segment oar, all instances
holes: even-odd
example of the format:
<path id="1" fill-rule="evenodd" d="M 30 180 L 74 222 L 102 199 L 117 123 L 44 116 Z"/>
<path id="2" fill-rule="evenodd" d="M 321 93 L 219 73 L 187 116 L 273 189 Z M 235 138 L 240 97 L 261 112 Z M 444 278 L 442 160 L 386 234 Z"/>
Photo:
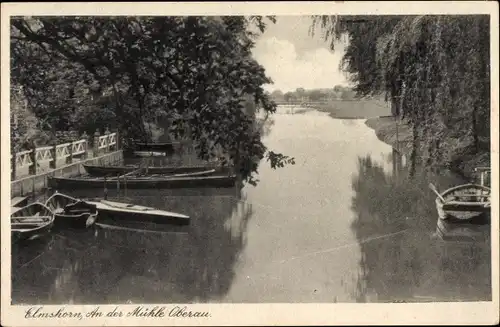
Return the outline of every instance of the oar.
<path id="1" fill-rule="evenodd" d="M 439 192 L 435 186 L 431 183 L 429 183 L 429 187 L 443 202 L 447 202 L 446 201 Z"/>

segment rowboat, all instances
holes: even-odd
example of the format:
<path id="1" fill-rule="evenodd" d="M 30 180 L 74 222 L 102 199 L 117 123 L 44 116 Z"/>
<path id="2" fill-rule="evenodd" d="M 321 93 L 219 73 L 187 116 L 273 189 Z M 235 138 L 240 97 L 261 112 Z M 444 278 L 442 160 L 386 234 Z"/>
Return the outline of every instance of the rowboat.
<path id="1" fill-rule="evenodd" d="M 130 221 L 136 221 L 144 223 L 150 222 L 160 224 L 171 223 L 183 225 L 189 224 L 190 220 L 190 217 L 179 213 L 171 212 L 149 207 L 126 203 L 105 200 L 103 199 L 85 199 L 84 201 L 91 205 L 95 205 L 99 214 L 97 223 L 101 223 L 103 219 L 119 221 L 129 220 Z"/>
<path id="2" fill-rule="evenodd" d="M 54 227 L 86 228 L 94 224 L 98 214 L 96 206 L 64 194 L 56 192 L 46 201 L 45 205 L 54 213 L 55 218 Z"/>
<path id="3" fill-rule="evenodd" d="M 173 153 L 174 151 L 174 146 L 179 143 L 171 142 L 155 142 L 151 143 L 143 142 L 136 142 L 138 141 L 134 142 L 134 149 L 138 151 L 157 151 L 162 152 Z"/>
<path id="4" fill-rule="evenodd" d="M 11 233 L 12 241 L 16 242 L 36 239 L 37 238 L 49 232 L 54 222 L 54 214 L 48 207 L 41 203 L 35 202 L 17 210 L 11 214 Z"/>
<path id="5" fill-rule="evenodd" d="M 198 176 L 176 176 L 154 175 L 146 176 L 129 176 L 125 178 L 107 178 L 87 176 L 83 176 L 71 178 L 48 176 L 48 185 L 53 189 L 59 190 L 68 189 L 87 189 L 98 188 L 102 189 L 114 185 L 122 185 L 128 189 L 161 188 L 169 189 L 170 188 L 186 188 L 209 187 L 217 188 L 234 187 L 237 180 L 236 175 L 220 175 Z"/>
<path id="6" fill-rule="evenodd" d="M 191 166 L 169 167 L 162 167 L 152 166 L 141 168 L 141 171 L 150 174 L 181 174 L 194 173 L 194 176 L 202 174 L 213 174 L 217 173 L 221 174 L 230 173 L 230 167 L 217 167 L 213 165 L 201 165 L 199 166 Z M 106 166 L 83 164 L 83 166 L 88 174 L 95 177 L 114 176 L 130 173 L 139 169 L 139 165 L 121 166 Z"/>
<path id="7" fill-rule="evenodd" d="M 439 218 L 445 220 L 455 220 L 462 221 L 482 219 L 489 219 L 491 208 L 491 202 L 490 197 L 491 189 L 485 186 L 476 184 L 465 184 L 450 188 L 439 195 L 435 201 Z"/>
<path id="8" fill-rule="evenodd" d="M 169 152 L 165 151 L 133 151 L 133 155 L 136 157 L 163 157 L 169 155 Z"/>

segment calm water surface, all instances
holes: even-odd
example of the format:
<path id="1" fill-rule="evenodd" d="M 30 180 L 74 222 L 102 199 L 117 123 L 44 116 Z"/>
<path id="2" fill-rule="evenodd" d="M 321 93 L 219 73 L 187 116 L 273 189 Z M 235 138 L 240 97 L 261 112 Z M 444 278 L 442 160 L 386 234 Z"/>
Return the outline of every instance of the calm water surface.
<path id="1" fill-rule="evenodd" d="M 268 147 L 296 158 L 296 165 L 273 171 L 265 161 L 260 166 L 258 187 L 246 186 L 241 190 L 132 190 L 120 195 L 136 203 L 184 213 L 192 217 L 191 226 L 171 229 L 170 233 L 155 235 L 104 230 L 60 231 L 25 248 L 13 248 L 13 303 L 85 304 L 91 303 L 250 302 L 372 302 L 405 301 L 411 302 L 491 300 L 491 292 L 489 226 L 467 226 L 464 232 L 482 236 L 478 241 L 469 242 L 452 238 L 446 241 L 435 236 L 437 219 L 433 201 L 435 197 L 427 187 L 429 181 L 422 177 L 408 183 L 405 171 L 394 168 L 399 159 L 388 145 L 381 142 L 362 120 L 336 120 L 315 111 L 288 116 L 285 108 L 279 108 L 281 115 L 276 115 L 265 141 Z M 441 189 L 460 182 L 452 176 L 443 175 L 431 181 Z M 73 191 L 74 196 L 100 196 L 99 191 Z"/>

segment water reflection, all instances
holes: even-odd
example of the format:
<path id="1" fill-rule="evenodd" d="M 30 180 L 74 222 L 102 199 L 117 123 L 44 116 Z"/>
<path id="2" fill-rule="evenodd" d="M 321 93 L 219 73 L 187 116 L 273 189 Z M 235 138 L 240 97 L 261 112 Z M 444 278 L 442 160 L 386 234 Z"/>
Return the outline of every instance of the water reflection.
<path id="1" fill-rule="evenodd" d="M 351 226 L 360 244 L 362 254 L 360 263 L 361 272 L 355 295 L 358 302 L 374 301 L 381 302 L 400 300 L 410 302 L 434 301 L 491 300 L 490 245 L 487 241 L 489 233 L 489 226 L 475 227 L 468 226 L 470 234 L 472 228 L 476 228 L 474 242 L 463 242 L 455 237 L 454 242 L 443 242 L 443 238 L 432 237 L 437 227 L 437 216 L 433 204 L 435 195 L 428 191 L 427 186 L 429 179 L 445 188 L 460 182 L 454 176 L 432 176 L 421 174 L 411 181 L 403 168 L 388 173 L 381 164 L 367 156 L 359 158 L 357 175 L 353 179 L 352 184 L 355 194 L 351 205 L 358 216 Z M 452 228 L 448 226 L 448 231 L 441 235 L 446 238 Z M 478 232 L 483 238 L 477 238 Z"/>
<path id="2" fill-rule="evenodd" d="M 227 292 L 234 276 L 233 266 L 239 254 L 245 246 L 247 225 L 253 214 L 251 205 L 235 196 L 217 195 L 215 191 L 209 196 L 186 191 L 181 195 L 167 197 L 155 190 L 144 191 L 139 194 L 129 194 L 141 204 L 184 213 L 192 217 L 192 221 L 183 233 L 155 234 L 143 234 L 127 232 L 98 230 L 76 231 L 66 231 L 53 236 L 51 247 L 33 261 L 12 271 L 17 277 L 13 281 L 13 303 L 154 303 L 177 302 L 185 303 L 194 302 L 216 301 Z"/>

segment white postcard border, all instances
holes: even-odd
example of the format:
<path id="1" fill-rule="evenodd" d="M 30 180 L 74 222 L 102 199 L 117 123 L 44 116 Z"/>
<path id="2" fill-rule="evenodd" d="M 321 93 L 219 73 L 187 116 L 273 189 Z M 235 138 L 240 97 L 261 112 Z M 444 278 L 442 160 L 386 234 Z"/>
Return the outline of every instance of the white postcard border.
<path id="1" fill-rule="evenodd" d="M 129 318 L 37 319 L 25 318 L 27 306 L 11 306 L 10 251 L 10 233 L 7 219 L 1 219 L 2 266 L 1 295 L 2 303 L 1 320 L 3 326 L 38 326 L 151 325 L 300 325 L 341 324 L 345 325 L 370 324 L 376 325 L 397 324 L 497 324 L 499 318 L 498 243 L 499 219 L 492 219 L 492 302 L 435 303 L 425 304 L 189 304 L 185 305 L 165 304 L 142 305 L 151 308 L 164 305 L 166 314 L 176 306 L 186 306 L 190 311 L 209 312 L 210 317 L 196 318 Z M 1 62 L 2 73 L 1 78 L 2 91 L 1 96 L 1 180 L 2 186 L 1 209 L 2 217 L 10 216 L 10 172 L 9 99 L 10 93 L 9 16 L 62 15 L 232 15 L 241 14 L 296 15 L 326 14 L 491 14 L 491 93 L 492 173 L 493 217 L 499 218 L 499 171 L 498 146 L 499 132 L 498 91 L 499 33 L 498 2 L 483 1 L 353 2 L 349 1 L 311 2 L 301 2 L 203 3 L 10 3 L 1 5 L 1 29 L 2 33 Z M 47 310 L 57 311 L 60 307 L 68 311 L 79 311 L 85 314 L 99 306 L 102 312 L 112 311 L 116 305 L 94 305 L 42 306 Z M 118 305 L 120 311 L 128 312 L 139 305 Z"/>

